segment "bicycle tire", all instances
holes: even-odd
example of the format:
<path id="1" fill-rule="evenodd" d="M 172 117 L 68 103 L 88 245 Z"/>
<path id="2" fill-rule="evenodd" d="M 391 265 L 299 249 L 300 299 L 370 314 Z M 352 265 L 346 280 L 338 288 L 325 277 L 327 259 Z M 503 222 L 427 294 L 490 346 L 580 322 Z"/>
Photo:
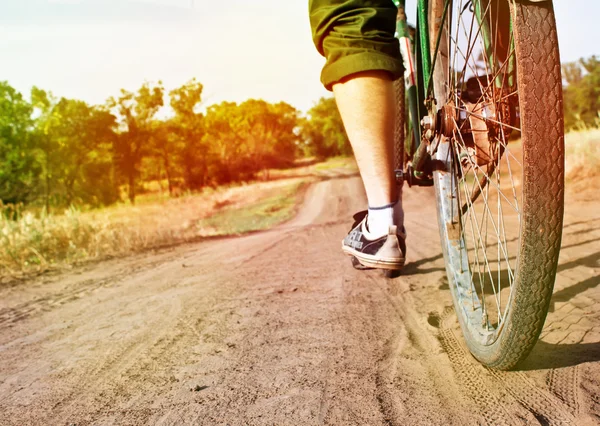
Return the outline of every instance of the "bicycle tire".
<path id="1" fill-rule="evenodd" d="M 501 140 L 492 140 L 493 149 L 479 142 L 474 123 L 475 109 L 466 108 L 471 128 L 471 142 L 467 143 L 461 133 L 466 128 L 455 119 L 453 136 L 441 137 L 434 158 L 441 169 L 434 173 L 439 227 L 447 273 L 454 305 L 467 346 L 476 359 L 488 367 L 503 370 L 512 369 L 529 355 L 542 331 L 554 285 L 561 241 L 564 200 L 564 130 L 561 71 L 554 11 L 551 1 L 535 2 L 511 0 L 491 0 L 486 8 L 484 2 L 479 3 L 480 10 L 489 11 L 490 27 L 496 22 L 496 41 L 502 37 L 501 31 L 509 32 L 509 49 L 492 46 L 489 64 L 491 69 L 498 64 L 508 70 L 513 56 L 516 63 L 516 80 L 511 81 L 517 92 L 504 99 L 504 91 L 510 76 L 501 76 L 502 85 L 498 91 L 498 75 L 486 73 L 488 88 L 483 86 L 475 68 L 475 77 L 481 89 L 480 103 L 487 106 L 485 96 L 497 97 L 490 102 L 518 103 L 511 119 L 518 117 L 521 142 L 510 140 L 510 132 L 500 117 Z M 440 38 L 440 49 L 434 53 L 433 86 L 438 108 L 445 104 L 466 105 L 460 97 L 466 96 L 464 66 L 460 81 L 452 57 L 461 48 L 459 35 L 446 29 Z M 440 27 L 451 28 L 461 25 L 459 11 L 466 10 L 467 1 L 451 1 L 450 10 L 444 15 L 445 0 L 430 0 L 428 14 L 431 46 L 436 45 Z M 500 28 L 503 2 L 508 5 L 512 26 Z M 511 185 L 514 196 L 513 212 L 503 207 L 508 199 L 502 188 Z M 488 245 L 489 225 L 497 234 L 497 243 Z M 477 152 L 487 150 L 495 156 L 484 161 Z M 521 166 L 520 175 L 511 171 L 511 162 Z M 481 48 L 482 55 L 489 54 L 489 50 L 484 43 Z M 498 264 L 490 263 L 487 254 L 494 255 Z M 516 240 L 507 240 L 507 232 L 516 235 Z M 502 107 L 494 108 L 497 118 Z M 490 207 L 496 196 L 496 208 Z M 485 221 L 485 238 L 481 235 Z M 494 304 L 498 313 L 494 321 Z M 494 227 L 494 213 L 498 219 Z"/>

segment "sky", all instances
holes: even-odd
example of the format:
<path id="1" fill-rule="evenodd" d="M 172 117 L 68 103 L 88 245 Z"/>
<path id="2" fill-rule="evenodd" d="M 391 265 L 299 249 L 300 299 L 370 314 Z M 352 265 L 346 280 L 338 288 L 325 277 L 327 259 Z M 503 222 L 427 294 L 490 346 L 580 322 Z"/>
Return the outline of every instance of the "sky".
<path id="1" fill-rule="evenodd" d="M 103 104 L 110 96 L 118 96 L 121 88 L 134 92 L 145 82 L 162 81 L 167 91 L 180 86 L 194 77 L 204 85 L 204 103 L 208 105 L 226 100 L 240 102 L 250 98 L 261 98 L 271 102 L 285 101 L 305 112 L 321 97 L 329 95 L 318 80 L 324 60 L 316 51 L 312 43 L 307 11 L 308 0 L 21 0 L 0 0 L 0 81 L 6 81 L 27 96 L 32 86 L 52 91 L 55 96 L 81 99 L 93 104 Z M 587 0 L 554 0 L 562 60 L 566 62 L 600 53 L 600 27 L 597 23 L 600 13 L 600 2 Z M 414 21 L 416 0 L 407 0 L 408 21 Z"/>

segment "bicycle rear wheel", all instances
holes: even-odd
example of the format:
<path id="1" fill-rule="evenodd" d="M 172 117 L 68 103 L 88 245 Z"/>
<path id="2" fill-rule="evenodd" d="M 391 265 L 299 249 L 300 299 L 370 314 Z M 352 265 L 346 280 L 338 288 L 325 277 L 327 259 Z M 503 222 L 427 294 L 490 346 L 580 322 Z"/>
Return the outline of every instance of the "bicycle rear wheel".
<path id="1" fill-rule="evenodd" d="M 554 284 L 562 231 L 564 183 L 564 141 L 561 72 L 555 21 L 552 3 L 509 0 L 429 0 L 429 33 L 435 64 L 432 74 L 437 120 L 434 161 L 437 165 L 434 178 L 441 240 L 455 309 L 467 344 L 473 355 L 486 366 L 499 369 L 511 369 L 528 355 L 535 344 L 543 327 Z"/>

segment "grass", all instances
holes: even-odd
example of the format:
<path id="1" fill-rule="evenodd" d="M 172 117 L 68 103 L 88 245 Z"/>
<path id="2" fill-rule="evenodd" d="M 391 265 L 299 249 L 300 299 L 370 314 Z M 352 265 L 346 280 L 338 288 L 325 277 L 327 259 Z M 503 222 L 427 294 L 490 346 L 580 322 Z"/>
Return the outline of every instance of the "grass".
<path id="1" fill-rule="evenodd" d="M 306 164 L 289 170 L 273 171 L 269 181 L 257 181 L 239 185 L 205 189 L 199 193 L 188 193 L 178 198 L 169 198 L 167 194 L 158 192 L 145 194 L 135 206 L 125 203 L 101 209 L 85 211 L 74 208 L 50 215 L 34 210 L 26 211 L 16 220 L 10 219 L 12 206 L 0 206 L 0 277 L 20 275 L 68 266 L 79 262 L 126 255 L 145 250 L 193 241 L 211 236 L 234 235 L 270 228 L 290 219 L 294 214 L 299 199 L 297 195 L 302 185 L 320 178 L 322 170 L 336 169 L 345 161 L 337 158 L 324 163 Z"/>
<path id="2" fill-rule="evenodd" d="M 597 127 L 586 127 L 582 125 L 580 130 L 568 132 L 565 136 L 565 175 L 569 190 L 577 192 L 584 191 L 589 188 L 591 179 L 596 178 L 600 175 L 600 122 Z M 522 140 L 510 141 L 509 148 L 512 155 L 505 155 L 501 163 L 501 174 L 502 182 L 508 183 L 511 177 L 508 171 L 506 160 L 510 161 L 512 176 L 512 180 L 516 185 L 520 185 L 521 181 L 521 171 L 517 161 L 521 161 L 522 153 Z M 472 185 L 474 181 L 472 178 L 467 181 L 468 184 Z"/>
<path id="3" fill-rule="evenodd" d="M 570 132 L 566 135 L 565 141 L 566 153 L 566 177 L 568 181 L 577 182 L 589 181 L 589 179 L 600 175 L 600 128 L 588 128 L 580 131 Z"/>
<path id="4" fill-rule="evenodd" d="M 323 171 L 335 169 L 357 169 L 356 164 L 353 158 L 349 157 L 334 157 L 325 162 L 315 165 L 315 170 L 319 171 Z"/>
<path id="5" fill-rule="evenodd" d="M 294 214 L 298 196 L 297 195 L 301 185 L 299 182 L 285 187 L 277 194 L 258 201 L 241 209 L 230 207 L 225 208 L 206 218 L 199 221 L 197 225 L 203 235 L 237 235 L 249 232 L 268 229 L 292 218 Z"/>

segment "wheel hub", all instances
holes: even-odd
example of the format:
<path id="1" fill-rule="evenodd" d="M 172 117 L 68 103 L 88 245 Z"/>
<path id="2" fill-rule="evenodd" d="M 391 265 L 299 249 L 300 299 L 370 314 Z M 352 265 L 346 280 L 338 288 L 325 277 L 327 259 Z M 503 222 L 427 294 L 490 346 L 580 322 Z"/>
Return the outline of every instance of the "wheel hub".
<path id="1" fill-rule="evenodd" d="M 436 134 L 449 138 L 459 137 L 460 156 L 463 164 L 475 164 L 480 167 L 492 163 L 498 154 L 498 140 L 508 140 L 512 132 L 511 128 L 514 127 L 517 115 L 514 107 L 509 99 L 503 98 L 499 92 L 496 98 L 502 100 L 494 102 L 487 101 L 481 102 L 471 102 L 466 99 L 459 99 L 458 107 L 452 99 L 437 112 L 434 129 Z"/>

